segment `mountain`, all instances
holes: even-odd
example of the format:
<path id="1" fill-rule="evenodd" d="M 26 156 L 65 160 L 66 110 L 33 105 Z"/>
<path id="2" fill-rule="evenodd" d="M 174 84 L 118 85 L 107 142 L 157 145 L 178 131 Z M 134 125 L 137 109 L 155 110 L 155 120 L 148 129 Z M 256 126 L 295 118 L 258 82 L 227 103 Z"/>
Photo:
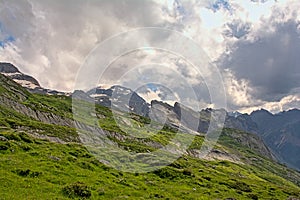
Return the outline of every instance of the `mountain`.
<path id="1" fill-rule="evenodd" d="M 250 114 L 251 119 L 257 124 L 257 133 L 262 136 L 265 142 L 270 148 L 276 154 L 280 161 L 285 163 L 290 166 L 300 170 L 300 156 L 299 158 L 300 150 L 300 110 L 295 109 L 274 114 L 262 109 L 262 110 L 255 111 Z"/>
<path id="2" fill-rule="evenodd" d="M 151 110 L 152 112 L 154 107 L 155 118 L 151 118 L 161 123 L 165 123 L 169 126 L 178 129 L 180 126 L 182 131 L 183 130 L 191 132 L 192 131 L 205 134 L 208 130 L 212 114 L 216 115 L 220 113 L 226 114 L 224 125 L 225 128 L 230 128 L 234 129 L 243 130 L 249 133 L 242 136 L 240 135 L 231 135 L 235 139 L 246 146 L 251 146 L 258 151 L 258 153 L 268 158 L 276 160 L 275 156 L 264 143 L 262 139 L 256 135 L 257 127 L 256 123 L 252 121 L 248 115 L 239 115 L 237 118 L 229 116 L 228 115 L 225 110 L 204 109 L 199 112 L 194 111 L 191 109 L 179 103 L 178 102 L 174 104 L 174 107 L 162 102 L 156 101 L 155 100 L 151 102 Z"/>
<path id="3" fill-rule="evenodd" d="M 232 111 L 234 112 L 228 112 L 228 116 L 235 117 L 235 118 L 243 114 L 237 111 Z"/>
<path id="4" fill-rule="evenodd" d="M 10 63 L 8 63 L 0 62 L 0 73 L 10 78 L 19 84 L 23 87 L 34 93 L 46 94 L 53 95 L 69 95 L 68 93 L 62 92 L 61 92 L 54 90 L 42 88 L 37 80 L 31 76 L 25 74 L 19 71 L 19 69 Z"/>
<path id="5" fill-rule="evenodd" d="M 299 130 L 300 111 L 296 109 L 293 110 L 279 113 L 275 115 L 272 114 L 266 110 L 255 111 L 249 115 L 236 112 L 227 112 L 224 127 L 242 130 L 246 132 L 256 134 L 262 137 L 264 142 L 269 150 L 272 152 L 266 153 L 270 156 L 277 159 L 293 168 L 300 170 L 300 158 L 297 156 L 300 152 L 300 139 Z M 220 112 L 220 110 L 208 109 L 204 109 L 199 112 L 194 111 L 186 106 L 176 103 L 172 106 L 162 102 L 153 100 L 150 105 L 136 93 L 130 89 L 119 86 L 113 86 L 109 89 L 97 88 L 92 90 L 87 93 L 92 97 L 95 98 L 96 103 L 107 107 L 111 107 L 111 103 L 113 99 L 113 106 L 117 109 L 128 112 L 132 112 L 142 116 L 150 117 L 152 119 L 161 123 L 165 123 L 176 129 L 180 127 L 186 131 L 192 131 L 206 133 L 210 122 L 211 114 L 213 113 Z"/>
<path id="6" fill-rule="evenodd" d="M 2 73 L 4 75 L 9 77 L 24 87 L 30 89 L 40 88 L 41 87 L 38 81 L 32 77 L 28 75 L 26 75 L 22 73 L 13 65 L 9 63 L 0 63 L 0 73 Z"/>
<path id="7" fill-rule="evenodd" d="M 165 119 L 170 127 L 176 128 L 180 127 L 186 131 L 191 131 L 204 133 L 207 132 L 212 112 L 219 112 L 218 110 L 208 109 L 204 109 L 198 112 L 192 110 L 179 103 L 175 103 L 173 107 L 162 102 L 154 101 L 149 104 L 135 92 L 128 88 L 116 85 L 106 89 L 99 87 L 92 89 L 85 94 L 97 104 L 110 108 L 111 106 L 115 109 L 125 112 L 131 112 L 144 117 L 149 117 L 163 124 Z M 225 127 L 241 130 L 250 133 L 256 134 L 262 137 L 264 142 L 271 151 L 272 156 L 291 167 L 300 170 L 300 160 L 297 155 L 300 151 L 299 121 L 300 117 L 299 110 L 294 110 L 283 112 L 274 115 L 266 110 L 255 111 L 249 115 L 236 112 L 229 112 L 226 114 Z M 16 67 L 9 63 L 0 63 L 0 72 L 26 88 L 32 93 L 69 96 L 69 94 L 53 90 L 46 89 L 41 87 L 37 80 L 30 76 L 21 73 Z"/>
<path id="8" fill-rule="evenodd" d="M 296 110 L 273 115 L 265 110 L 253 112 L 251 115 L 243 114 L 236 112 L 228 112 L 225 123 L 225 127 L 243 130 L 247 132 L 261 135 L 266 143 L 281 161 L 295 168 L 299 169 L 300 167 L 299 160 L 289 155 L 297 155 L 299 152 L 299 137 L 296 133 L 298 129 L 296 129 L 298 122 L 292 123 L 299 118 Z M 97 104 L 109 107 L 111 107 L 111 101 L 114 107 L 123 111 L 135 113 L 142 116 L 149 116 L 150 110 L 159 105 L 161 110 L 156 109 L 156 112 L 160 112 L 162 117 L 162 112 L 169 110 L 172 114 L 168 113 L 168 125 L 178 128 L 181 120 L 186 130 L 188 129 L 198 132 L 207 132 L 208 127 L 211 114 L 215 110 L 209 109 L 202 110 L 198 113 L 177 103 L 173 107 L 169 105 L 159 103 L 155 101 L 150 105 L 135 92 L 128 88 L 120 86 L 113 86 L 107 89 L 99 87 L 86 92 L 90 97 L 94 99 Z M 67 93 L 46 89 L 41 87 L 37 80 L 30 76 L 22 73 L 13 65 L 9 63 L 0 63 L 0 72 L 34 93 L 57 95 L 69 95 Z M 157 116 L 155 120 L 162 122 Z M 184 114 L 181 116 L 180 110 Z"/>
<path id="9" fill-rule="evenodd" d="M 242 130 L 251 133 L 258 134 L 258 126 L 256 122 L 247 114 L 242 114 L 235 117 L 233 117 L 229 115 L 227 115 L 225 123 L 225 127 L 239 129 L 237 130 Z"/>
<path id="10" fill-rule="evenodd" d="M 1 198 L 6 199 L 159 199 L 282 199 L 300 199 L 300 172 L 290 169 L 274 160 L 267 147 L 258 135 L 231 128 L 224 128 L 218 143 L 208 155 L 202 158 L 200 150 L 206 135 L 198 130 L 205 128 L 212 112 L 226 112 L 222 110 L 206 109 L 200 112 L 196 112 L 178 103 L 173 106 L 157 101 L 153 101 L 150 106 L 149 117 L 157 120 L 153 125 L 162 128 L 158 131 L 149 125 L 151 120 L 147 117 L 141 116 L 133 112 L 129 113 L 114 107 L 119 112 L 113 112 L 111 108 L 96 104 L 93 111 L 84 112 L 84 108 L 94 104 L 94 98 L 82 91 L 75 91 L 73 97 L 62 95 L 37 94 L 23 87 L 9 77 L 0 74 L 0 174 L 0 184 Z M 143 167 L 158 166 L 165 163 L 165 155 L 178 153 L 183 154 L 168 165 L 147 173 L 134 173 L 123 171 Z M 187 140 L 192 136 L 194 141 L 187 148 L 180 142 Z M 110 167 L 118 162 L 122 165 L 117 169 Z M 113 147 L 104 146 L 105 151 L 98 151 L 104 143 Z M 123 101 L 122 95 L 117 92 L 116 99 Z M 157 150 L 162 150 L 161 157 L 155 157 Z M 141 158 L 143 163 L 136 163 L 135 158 Z M 167 124 L 159 124 L 160 120 L 167 120 Z M 114 93 L 105 95 L 110 98 L 114 98 Z M 204 124 L 198 127 L 198 119 Z M 177 127 L 183 123 L 183 130 Z M 72 106 L 72 100 L 78 103 Z M 136 106 L 140 104 L 133 103 L 129 105 Z M 131 152 L 122 155 L 122 151 Z M 94 148 L 90 148 L 94 144 L 98 145 Z M 79 111 L 74 113 L 74 109 Z M 172 148 L 162 148 L 167 146 Z"/>

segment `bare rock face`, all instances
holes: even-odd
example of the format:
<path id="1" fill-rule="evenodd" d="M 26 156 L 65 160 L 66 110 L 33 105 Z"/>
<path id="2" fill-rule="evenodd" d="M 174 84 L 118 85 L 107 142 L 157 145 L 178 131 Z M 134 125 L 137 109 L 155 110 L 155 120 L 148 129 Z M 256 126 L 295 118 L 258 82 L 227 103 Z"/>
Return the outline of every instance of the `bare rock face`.
<path id="1" fill-rule="evenodd" d="M 234 131 L 225 130 L 222 134 L 222 136 L 226 136 L 231 138 L 237 142 L 238 143 L 254 151 L 259 154 L 272 160 L 277 160 L 276 156 L 275 156 L 265 144 L 261 137 L 258 136 L 258 135 L 241 131 L 236 130 Z"/>
<path id="2" fill-rule="evenodd" d="M 180 119 L 178 116 L 175 112 L 173 107 L 165 103 L 159 101 L 153 100 L 151 103 L 150 113 L 149 115 L 151 119 L 158 122 L 162 124 L 165 124 L 177 129 L 180 125 L 181 124 Z"/>
<path id="3" fill-rule="evenodd" d="M 0 73 L 1 73 L 6 76 L 11 78 L 13 80 L 18 83 L 22 86 L 26 88 L 31 89 L 39 88 L 41 87 L 38 81 L 34 78 L 28 75 L 22 73 L 13 65 L 9 63 L 0 63 Z"/>
<path id="4" fill-rule="evenodd" d="M 13 65 L 9 63 L 5 63 L 1 62 L 0 65 L 0 72 L 3 73 L 20 73 L 18 69 Z"/>

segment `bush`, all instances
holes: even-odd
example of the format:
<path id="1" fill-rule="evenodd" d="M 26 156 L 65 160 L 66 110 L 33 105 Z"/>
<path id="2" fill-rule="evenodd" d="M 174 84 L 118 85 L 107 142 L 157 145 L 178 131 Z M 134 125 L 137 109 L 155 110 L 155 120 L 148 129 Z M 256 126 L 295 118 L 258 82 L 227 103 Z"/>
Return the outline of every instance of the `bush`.
<path id="1" fill-rule="evenodd" d="M 63 193 L 69 197 L 73 198 L 76 197 L 88 198 L 91 197 L 91 192 L 88 187 L 88 186 L 81 182 L 76 182 L 72 184 L 64 187 L 63 189 Z"/>
<path id="2" fill-rule="evenodd" d="M 9 149 L 10 145 L 8 142 L 6 142 L 1 144 L 0 145 L 0 150 L 5 150 Z"/>
<path id="3" fill-rule="evenodd" d="M 39 172 L 32 171 L 29 169 L 24 170 L 22 169 L 19 169 L 15 170 L 15 173 L 20 176 L 25 177 L 29 177 L 34 178 L 38 177 L 43 173 Z"/>
<path id="4" fill-rule="evenodd" d="M 21 148 L 25 151 L 30 151 L 31 149 L 31 147 L 27 145 L 22 145 Z"/>
<path id="5" fill-rule="evenodd" d="M 15 171 L 17 172 L 16 173 L 20 176 L 24 177 L 29 176 L 29 175 L 31 171 L 28 169 L 25 170 L 19 169 Z"/>
<path id="6" fill-rule="evenodd" d="M 183 172 L 184 175 L 189 176 L 193 176 L 192 170 L 190 169 L 184 169 Z"/>
<path id="7" fill-rule="evenodd" d="M 246 196 L 253 200 L 258 200 L 259 199 L 257 195 L 255 194 L 249 194 Z"/>
<path id="8" fill-rule="evenodd" d="M 101 188 L 99 190 L 98 188 L 98 192 L 97 190 L 99 196 L 101 196 L 105 194 L 105 190 Z"/>
<path id="9" fill-rule="evenodd" d="M 7 135 L 4 136 L 9 140 L 21 141 L 21 139 L 17 133 L 11 133 Z"/>
<path id="10" fill-rule="evenodd" d="M 243 192 L 252 192 L 252 190 L 249 185 L 245 183 L 240 181 L 236 181 L 236 182 L 229 185 L 230 187 Z"/>
<path id="11" fill-rule="evenodd" d="M 169 167 L 167 167 L 154 171 L 154 175 L 155 174 L 161 178 L 164 178 L 171 179 L 171 180 L 176 178 L 181 177 L 181 173 Z"/>

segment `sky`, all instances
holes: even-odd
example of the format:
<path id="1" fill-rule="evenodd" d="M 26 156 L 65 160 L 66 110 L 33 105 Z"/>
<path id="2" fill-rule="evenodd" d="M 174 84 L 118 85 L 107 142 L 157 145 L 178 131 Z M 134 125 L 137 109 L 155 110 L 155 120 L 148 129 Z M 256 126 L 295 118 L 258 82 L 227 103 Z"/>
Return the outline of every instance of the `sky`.
<path id="1" fill-rule="evenodd" d="M 203 51 L 211 64 L 217 68 L 221 75 L 226 95 L 227 110 L 245 112 L 249 113 L 254 110 L 264 108 L 274 113 L 300 107 L 300 2 L 296 0 L 157 0 L 55 0 L 48 1 L 34 0 L 0 0 L 0 61 L 13 63 L 23 72 L 31 75 L 37 79 L 43 87 L 63 91 L 73 91 L 76 85 L 76 78 L 81 67 L 85 65 L 87 59 L 95 49 L 104 42 L 119 34 L 139 28 L 148 27 L 155 27 L 175 31 L 194 41 Z M 97 66 L 105 73 L 99 84 L 105 85 L 119 84 L 133 87 L 147 100 L 155 99 L 173 103 L 178 100 L 190 105 L 196 104 L 202 108 L 209 107 L 219 107 L 211 99 L 213 93 L 207 85 L 209 81 L 215 78 L 213 71 L 206 71 L 204 66 L 194 66 L 187 58 L 179 56 L 181 52 L 167 52 L 162 49 L 144 48 L 118 56 L 109 66 Z M 156 35 L 141 34 L 136 37 L 143 48 L 154 43 L 163 47 L 169 40 L 183 48 L 184 44 L 171 40 L 172 36 L 159 31 Z M 154 83 L 144 84 L 149 76 Z M 120 48 L 132 46 L 121 42 Z M 105 52 L 98 56 L 103 57 L 107 56 Z M 202 71 L 201 77 L 196 71 Z M 192 94 L 196 94 L 196 98 L 192 98 Z M 160 84 L 156 80 L 163 80 Z M 186 88 L 193 88 L 192 92 Z M 178 81 L 181 77 L 184 81 Z"/>

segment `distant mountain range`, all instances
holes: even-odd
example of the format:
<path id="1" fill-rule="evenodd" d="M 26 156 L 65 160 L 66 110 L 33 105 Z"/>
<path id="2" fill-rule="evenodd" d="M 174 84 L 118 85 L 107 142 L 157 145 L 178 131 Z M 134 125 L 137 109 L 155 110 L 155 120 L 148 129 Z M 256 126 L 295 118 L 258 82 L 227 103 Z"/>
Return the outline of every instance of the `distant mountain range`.
<path id="1" fill-rule="evenodd" d="M 176 128 L 183 126 L 188 131 L 193 131 L 201 133 L 206 133 L 209 125 L 211 114 L 215 112 L 225 112 L 226 116 L 224 127 L 238 129 L 261 137 L 264 142 L 271 151 L 269 151 L 263 146 L 257 146 L 258 150 L 265 153 L 267 157 L 272 157 L 287 165 L 300 171 L 300 110 L 296 109 L 273 114 L 266 110 L 259 110 L 255 111 L 250 114 L 242 114 L 238 112 L 228 112 L 221 109 L 217 110 L 213 109 L 204 109 L 199 112 L 193 110 L 179 103 L 175 103 L 173 106 L 165 103 L 154 100 L 149 104 L 135 92 L 128 88 L 117 85 L 107 89 L 99 87 L 92 89 L 87 92 L 79 91 L 75 91 L 72 95 L 80 95 L 85 98 L 89 98 L 98 104 L 107 107 L 111 107 L 122 111 L 135 113 L 141 116 L 148 117 L 158 122 L 165 123 L 171 127 Z M 9 63 L 0 63 L 0 73 L 10 78 L 33 93 L 53 95 L 69 95 L 63 92 L 42 88 L 36 79 L 28 75 L 21 73 L 16 67 Z M 244 138 L 239 138 L 245 145 L 247 142 Z"/>
<path id="2" fill-rule="evenodd" d="M 299 170 L 300 168 L 300 111 L 297 109 L 295 109 L 274 114 L 262 109 L 262 110 L 255 111 L 250 114 L 251 119 L 256 123 L 257 127 L 257 133 L 263 138 L 265 142 L 278 158 L 278 159 L 286 164 Z"/>

